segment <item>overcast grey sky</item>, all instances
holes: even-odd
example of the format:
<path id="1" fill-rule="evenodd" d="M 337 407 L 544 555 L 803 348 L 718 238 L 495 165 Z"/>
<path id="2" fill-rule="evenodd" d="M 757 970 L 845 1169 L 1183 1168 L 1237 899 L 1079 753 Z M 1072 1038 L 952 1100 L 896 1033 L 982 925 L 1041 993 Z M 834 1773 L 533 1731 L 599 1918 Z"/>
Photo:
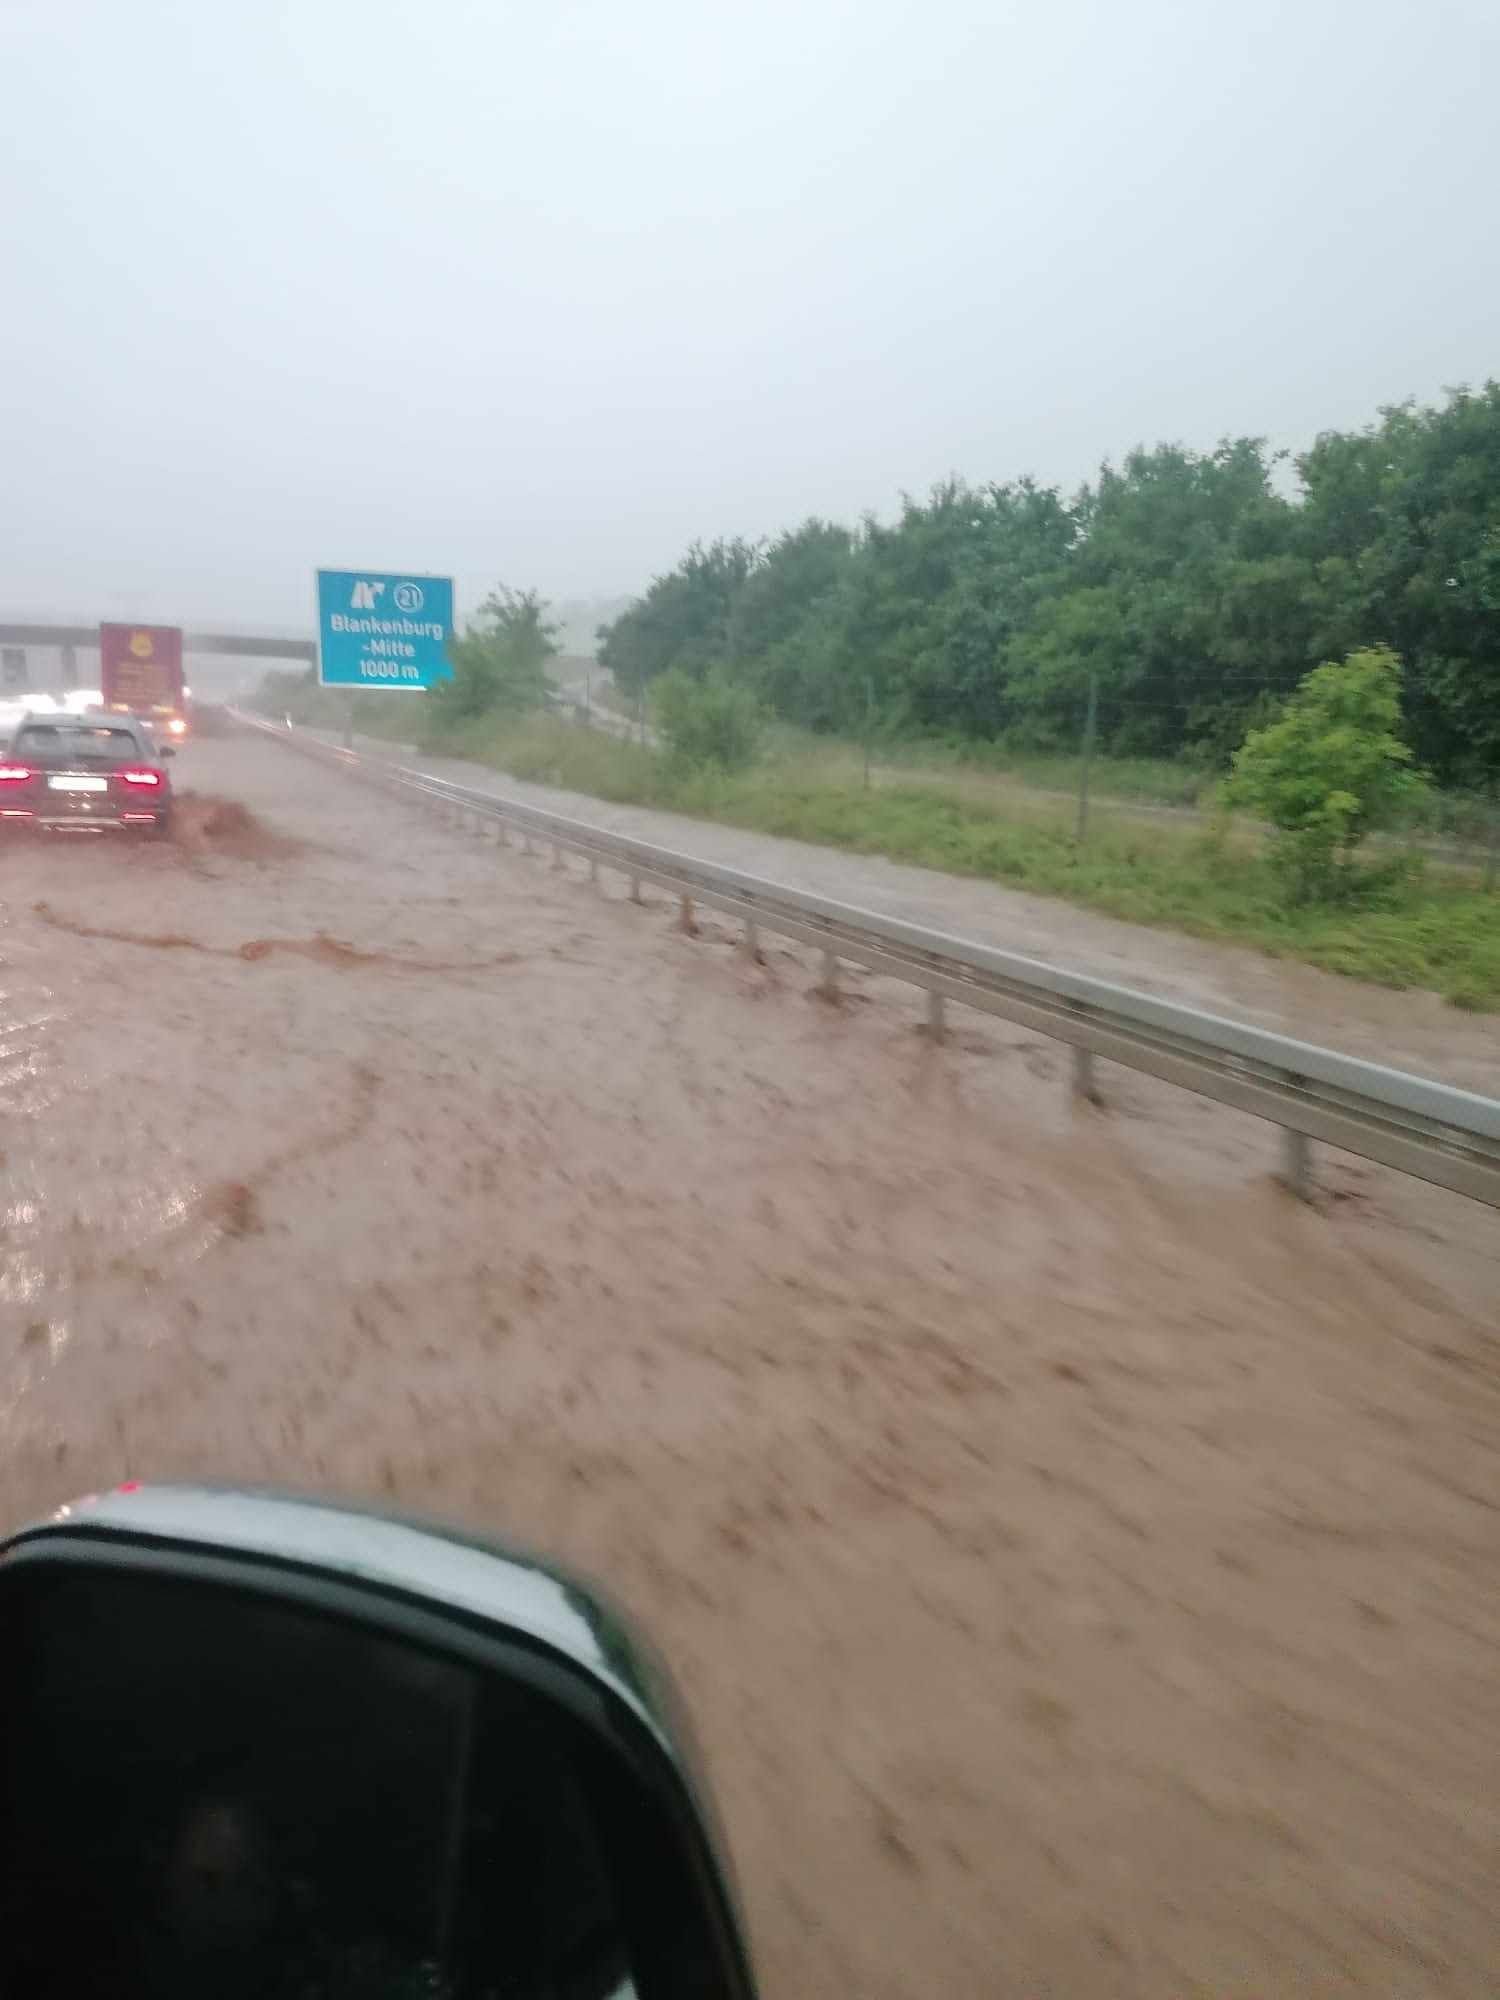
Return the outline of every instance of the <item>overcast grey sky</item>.
<path id="1" fill-rule="evenodd" d="M 696 536 L 764 533 L 816 511 L 850 519 L 949 472 L 1076 482 L 1136 442 L 1254 432 L 1299 447 L 1319 428 L 1364 423 L 1381 403 L 1500 371 L 1500 0 L 539 0 L 0 0 L 0 616 L 9 610 L 309 625 L 312 567 L 345 563 L 455 571 L 464 603 L 497 577 L 562 596 L 635 590 Z"/>

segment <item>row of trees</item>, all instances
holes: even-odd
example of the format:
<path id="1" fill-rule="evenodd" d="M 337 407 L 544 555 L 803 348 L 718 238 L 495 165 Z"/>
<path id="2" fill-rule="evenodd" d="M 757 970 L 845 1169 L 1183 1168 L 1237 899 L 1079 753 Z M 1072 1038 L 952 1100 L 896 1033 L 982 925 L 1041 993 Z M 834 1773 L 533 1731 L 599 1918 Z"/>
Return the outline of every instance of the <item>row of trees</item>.
<path id="1" fill-rule="evenodd" d="M 667 673 L 741 684 L 777 716 L 820 731 L 857 726 L 871 696 L 885 728 L 1041 746 L 1075 741 L 1086 688 L 1098 680 L 1100 741 L 1118 753 L 1187 754 L 1223 763 L 1318 663 L 1370 647 L 1391 647 L 1405 663 L 1403 729 L 1420 763 L 1446 782 L 1472 783 L 1500 772 L 1500 382 L 1451 392 L 1440 407 L 1398 406 L 1361 432 L 1327 432 L 1287 466 L 1257 438 L 1227 441 L 1205 454 L 1172 445 L 1134 452 L 1071 498 L 1029 479 L 977 488 L 950 478 L 887 525 L 870 518 L 856 530 L 815 518 L 762 544 L 736 539 L 695 546 L 600 634 L 600 658 L 632 694 Z"/>

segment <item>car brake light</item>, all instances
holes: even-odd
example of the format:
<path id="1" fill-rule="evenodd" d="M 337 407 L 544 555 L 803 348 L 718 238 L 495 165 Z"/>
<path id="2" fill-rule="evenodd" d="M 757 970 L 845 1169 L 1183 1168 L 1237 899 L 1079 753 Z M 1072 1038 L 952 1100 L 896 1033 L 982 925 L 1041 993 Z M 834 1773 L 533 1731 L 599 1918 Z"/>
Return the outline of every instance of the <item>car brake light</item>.
<path id="1" fill-rule="evenodd" d="M 123 784 L 140 788 L 158 788 L 162 781 L 161 774 L 154 770 L 146 768 L 121 769 L 117 774 Z"/>
<path id="2" fill-rule="evenodd" d="M 29 781 L 35 774 L 32 768 L 22 765 L 0 764 L 0 783 L 23 783 Z"/>
<path id="3" fill-rule="evenodd" d="M 187 723 L 180 718 L 174 718 L 169 721 L 168 726 L 169 733 L 176 735 L 182 735 L 186 733 Z"/>

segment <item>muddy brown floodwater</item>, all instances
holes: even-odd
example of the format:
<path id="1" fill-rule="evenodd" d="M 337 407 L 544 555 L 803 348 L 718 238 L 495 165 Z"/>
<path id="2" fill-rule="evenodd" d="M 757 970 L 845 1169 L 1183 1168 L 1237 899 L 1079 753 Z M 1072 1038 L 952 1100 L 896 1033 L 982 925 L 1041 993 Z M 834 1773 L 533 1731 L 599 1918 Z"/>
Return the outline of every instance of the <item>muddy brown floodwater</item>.
<path id="1" fill-rule="evenodd" d="M 1494 1995 L 1500 1963 L 1500 1311 L 1500 1216 L 1418 1184 L 1328 1155 L 1324 1203 L 1305 1209 L 1273 1186 L 1268 1128 L 1149 1081 L 1109 1071 L 1105 1111 L 1070 1104 L 1063 1051 L 1027 1033 L 959 1014 L 947 1047 L 921 1034 L 918 996 L 854 976 L 841 1006 L 817 998 L 811 963 L 771 941 L 757 966 L 711 921 L 696 939 L 576 875 L 442 828 L 265 742 L 197 743 L 178 770 L 205 797 L 172 848 L 19 843 L 0 851 L 1 1511 L 6 1524 L 121 1475 L 271 1480 L 431 1508 L 553 1551 L 602 1577 L 656 1635 L 683 1679 L 732 1834 L 766 1991 L 777 1998 Z M 1347 1047 L 1400 1028 L 1397 1001 L 1346 986 Z M 1494 1024 L 1450 1018 L 1459 1067 L 1471 1076 L 1496 1044 Z M 1406 1002 L 1423 1045 L 1439 1044 L 1435 1002 Z M 1141 932 L 1141 966 L 1160 972 L 1176 941 Z"/>

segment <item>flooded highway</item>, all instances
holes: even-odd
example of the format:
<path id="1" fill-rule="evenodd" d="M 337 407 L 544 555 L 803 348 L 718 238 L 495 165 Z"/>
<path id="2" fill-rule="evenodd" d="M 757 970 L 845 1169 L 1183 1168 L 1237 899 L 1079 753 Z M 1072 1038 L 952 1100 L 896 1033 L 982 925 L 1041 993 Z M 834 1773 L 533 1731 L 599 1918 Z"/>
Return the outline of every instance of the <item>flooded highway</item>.
<path id="1" fill-rule="evenodd" d="M 683 935 L 667 898 L 639 911 L 622 890 L 445 828 L 265 741 L 198 741 L 174 768 L 185 801 L 172 843 L 0 846 L 0 1493 L 6 1524 L 122 1476 L 272 1481 L 442 1513 L 562 1556 L 599 1577 L 658 1640 L 683 1679 L 740 1868 L 766 1991 L 776 1996 L 1190 1996 L 1493 1995 L 1500 1781 L 1500 1216 L 1374 1167 L 1326 1155 L 1322 1203 L 1302 1207 L 1272 1184 L 1269 1129 L 1147 1079 L 1106 1071 L 1106 1111 L 1070 1101 L 1065 1050 L 958 1010 L 946 1046 L 921 1033 L 921 996 L 852 972 L 839 1005 L 818 997 L 812 957 L 768 938 L 753 964 L 727 921 Z M 1435 1003 L 1321 980 L 1348 1020 L 1304 1020 L 1307 1036 L 1477 1083 L 1500 1035 Z M 1141 977 L 1161 982 L 1177 941 L 1141 932 Z M 1126 926 L 1112 926 L 1110 976 L 1125 977 Z"/>

